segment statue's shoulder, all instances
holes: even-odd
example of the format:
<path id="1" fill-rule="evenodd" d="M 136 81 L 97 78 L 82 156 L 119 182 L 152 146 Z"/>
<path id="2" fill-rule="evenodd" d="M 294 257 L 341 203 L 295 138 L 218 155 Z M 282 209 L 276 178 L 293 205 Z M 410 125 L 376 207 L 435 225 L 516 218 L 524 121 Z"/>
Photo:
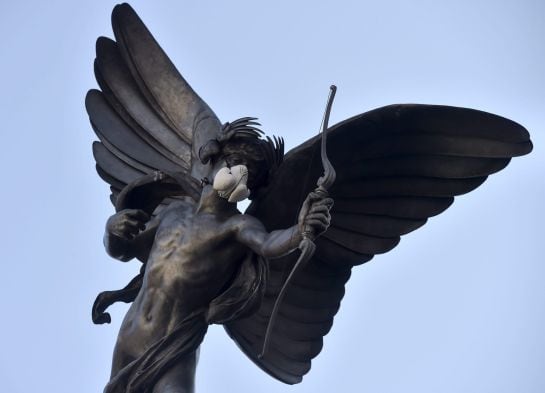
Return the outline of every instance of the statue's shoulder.
<path id="1" fill-rule="evenodd" d="M 256 217 L 249 214 L 236 214 L 229 218 L 228 223 L 231 226 L 239 230 L 258 227 L 263 228 L 262 222 Z"/>
<path id="2" fill-rule="evenodd" d="M 196 206 L 195 202 L 189 198 L 182 198 L 180 199 L 176 199 L 171 201 L 166 205 L 159 210 L 156 215 L 156 219 L 161 220 L 166 217 L 172 215 L 182 215 L 194 213 Z"/>

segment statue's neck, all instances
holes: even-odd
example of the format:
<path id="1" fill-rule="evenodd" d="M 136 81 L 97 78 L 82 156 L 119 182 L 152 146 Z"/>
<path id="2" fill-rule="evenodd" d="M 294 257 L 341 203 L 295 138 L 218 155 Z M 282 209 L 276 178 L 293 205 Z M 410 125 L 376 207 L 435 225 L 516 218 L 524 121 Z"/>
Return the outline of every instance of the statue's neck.
<path id="1" fill-rule="evenodd" d="M 216 215 L 232 215 L 238 213 L 237 207 L 236 203 L 232 203 L 228 202 L 226 198 L 221 198 L 218 194 L 216 190 L 213 189 L 212 185 L 205 185 L 201 194 L 201 197 L 197 208 L 197 212 L 210 213 Z"/>

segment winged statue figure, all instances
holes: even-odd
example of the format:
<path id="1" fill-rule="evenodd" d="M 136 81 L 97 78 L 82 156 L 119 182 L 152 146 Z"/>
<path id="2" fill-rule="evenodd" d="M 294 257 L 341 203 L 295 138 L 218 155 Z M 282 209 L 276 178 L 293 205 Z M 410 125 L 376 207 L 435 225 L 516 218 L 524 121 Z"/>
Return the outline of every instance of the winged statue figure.
<path id="1" fill-rule="evenodd" d="M 311 362 L 322 350 L 324 336 L 330 331 L 353 268 L 397 246 L 400 237 L 424 225 L 428 218 L 447 210 L 457 196 L 479 187 L 490 175 L 506 167 L 512 157 L 528 154 L 533 148 L 526 128 L 508 119 L 478 110 L 446 106 L 405 104 L 377 108 L 328 127 L 331 95 L 321 134 L 284 154 L 283 139 L 264 137 L 255 118 L 246 117 L 223 124 L 183 78 L 129 4 L 119 4 L 112 10 L 114 40 L 100 36 L 96 44 L 95 74 L 100 90 L 90 89 L 85 102 L 92 126 L 99 140 L 92 145 L 98 174 L 110 187 L 115 213 L 107 221 L 104 242 L 109 255 L 124 262 L 136 258 L 142 262 L 141 271 L 122 289 L 99 293 L 91 314 L 95 323 L 110 323 L 107 307 L 117 301 L 132 303 L 122 323 L 114 351 L 110 380 L 105 393 L 193 392 L 198 349 L 210 324 L 222 324 L 230 337 L 253 362 L 271 376 L 288 384 L 298 384 L 311 367 Z M 243 215 L 237 208 L 237 203 L 248 197 L 251 202 Z"/>

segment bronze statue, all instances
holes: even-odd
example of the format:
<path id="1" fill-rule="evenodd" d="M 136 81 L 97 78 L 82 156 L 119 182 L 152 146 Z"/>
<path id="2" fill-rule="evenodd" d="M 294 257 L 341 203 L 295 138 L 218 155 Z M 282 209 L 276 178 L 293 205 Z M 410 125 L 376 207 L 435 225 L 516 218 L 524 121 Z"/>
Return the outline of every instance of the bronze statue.
<path id="1" fill-rule="evenodd" d="M 125 261 L 136 258 L 143 262 L 140 274 L 121 290 L 102 292 L 93 305 L 93 322 L 110 323 L 106 308 L 115 301 L 133 302 L 121 326 L 113 358 L 111 378 L 105 393 L 193 392 L 198 349 L 210 323 L 221 324 L 246 355 L 271 376 L 291 385 L 300 382 L 321 350 L 324 337 L 331 328 L 352 268 L 396 247 L 403 235 L 424 225 L 427 219 L 449 208 L 455 196 L 474 190 L 491 174 L 503 169 L 512 157 L 528 154 L 532 148 L 527 130 L 511 120 L 473 109 L 428 105 L 391 105 L 355 116 L 329 128 L 327 124 L 332 98 L 328 102 L 322 133 L 285 154 L 282 138 L 263 138 L 255 118 L 247 117 L 222 125 L 210 108 L 188 85 L 129 5 L 116 5 L 111 18 L 116 41 L 99 37 L 94 71 L 101 90 L 89 90 L 85 104 L 98 139 L 93 146 L 99 176 L 111 186 L 111 200 L 117 211 L 106 223 L 105 248 L 112 257 Z M 248 197 L 252 202 L 243 215 L 237 210 L 236 203 Z"/>

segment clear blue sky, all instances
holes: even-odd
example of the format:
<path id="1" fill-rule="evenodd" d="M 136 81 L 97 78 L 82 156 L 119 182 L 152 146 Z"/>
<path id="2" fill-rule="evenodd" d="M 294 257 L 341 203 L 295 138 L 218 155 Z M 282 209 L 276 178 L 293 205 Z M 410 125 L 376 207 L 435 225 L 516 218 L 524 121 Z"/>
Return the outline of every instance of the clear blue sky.
<path id="1" fill-rule="evenodd" d="M 267 133 L 284 136 L 288 149 L 317 133 L 330 83 L 339 86 L 331 123 L 385 104 L 413 102 L 467 106 L 496 113 L 522 123 L 531 133 L 535 148 L 530 156 L 517 159 L 474 192 L 457 199 L 452 208 L 405 238 L 395 250 L 355 269 L 331 333 L 325 339 L 325 345 L 302 384 L 292 387 L 277 382 L 250 363 L 219 327 L 211 329 L 201 351 L 197 389 L 198 393 L 237 392 L 505 393 L 510 392 L 545 392 L 545 286 L 544 239 L 545 163 L 545 1 L 328 1 L 221 2 L 157 1 L 131 2 L 186 78 L 223 121 L 249 115 L 259 117 Z M 0 288 L 0 391 L 8 393 L 46 392 L 67 393 L 98 393 L 107 381 L 112 350 L 125 305 L 113 306 L 112 325 L 93 326 L 89 310 L 97 292 L 122 286 L 137 272 L 138 263 L 120 264 L 105 255 L 101 241 L 105 221 L 112 212 L 106 185 L 96 176 L 91 150 L 93 135 L 82 103 L 87 90 L 96 86 L 93 75 L 94 41 L 98 35 L 112 36 L 109 17 L 114 1 L 65 1 L 0 2 L 0 88 L 0 97 L 3 228 L 2 284 Z"/>

